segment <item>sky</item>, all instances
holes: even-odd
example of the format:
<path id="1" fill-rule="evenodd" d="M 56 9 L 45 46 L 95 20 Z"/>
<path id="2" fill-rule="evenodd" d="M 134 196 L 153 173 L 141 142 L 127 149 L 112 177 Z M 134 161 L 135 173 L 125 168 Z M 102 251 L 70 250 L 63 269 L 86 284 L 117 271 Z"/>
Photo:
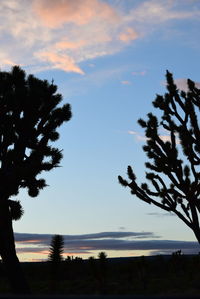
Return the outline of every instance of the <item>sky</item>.
<path id="1" fill-rule="evenodd" d="M 29 261 L 46 260 L 50 242 L 54 234 L 63 235 L 65 242 L 65 256 L 71 255 L 86 258 L 97 255 L 100 251 L 106 251 L 109 257 L 132 256 L 168 253 L 181 249 L 184 253 L 199 252 L 199 246 L 191 230 L 175 216 L 143 202 L 131 195 L 128 189 L 124 189 L 118 182 L 117 175 L 126 176 L 127 165 L 132 165 L 139 182 L 145 182 L 145 168 L 144 164 L 147 159 L 142 149 L 145 142 L 144 133 L 136 121 L 140 118 L 144 118 L 148 112 L 156 112 L 152 106 L 152 102 L 157 94 L 165 94 L 165 70 L 172 72 L 178 88 L 187 90 L 186 78 L 190 78 L 200 87 L 199 63 L 200 43 L 200 0 L 28 0 L 0 0 L 0 69 L 9 71 L 13 65 L 20 65 L 28 74 L 32 73 L 41 79 L 53 80 L 63 97 L 63 102 L 71 105 L 73 118 L 59 129 L 61 138 L 54 144 L 63 151 L 64 157 L 61 163 L 62 167 L 42 175 L 47 181 L 48 187 L 40 192 L 38 198 L 30 198 L 26 191 L 21 191 L 16 199 L 21 201 L 25 212 L 22 219 L 14 223 L 17 251 L 21 261 Z M 163 131 L 163 138 L 167 138 Z"/>

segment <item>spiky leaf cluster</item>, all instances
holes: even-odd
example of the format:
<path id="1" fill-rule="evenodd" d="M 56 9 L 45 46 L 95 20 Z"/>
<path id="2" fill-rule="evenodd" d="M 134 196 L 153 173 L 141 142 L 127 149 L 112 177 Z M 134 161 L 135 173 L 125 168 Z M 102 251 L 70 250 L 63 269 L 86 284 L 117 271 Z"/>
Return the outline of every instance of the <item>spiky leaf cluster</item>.
<path id="1" fill-rule="evenodd" d="M 26 76 L 25 72 L 19 67 L 15 65 L 10 72 L 0 72 L 0 197 L 5 199 L 17 194 L 20 188 L 27 188 L 30 196 L 34 197 L 38 195 L 39 191 L 45 187 L 46 183 L 44 179 L 38 179 L 37 176 L 43 171 L 48 171 L 58 166 L 62 157 L 61 151 L 50 144 L 59 138 L 59 134 L 57 130 L 62 124 L 71 118 L 70 104 L 66 104 L 61 107 L 59 105 L 62 99 L 61 95 L 57 93 L 57 86 L 45 80 L 40 80 L 32 75 Z"/>
<path id="2" fill-rule="evenodd" d="M 143 148 L 150 161 L 145 164 L 147 169 L 146 178 L 151 184 L 144 183 L 139 186 L 135 176 L 131 167 L 128 167 L 128 175 L 130 183 L 119 176 L 119 181 L 123 186 L 127 186 L 131 189 L 131 193 L 134 194 L 142 200 L 150 204 L 153 204 L 167 211 L 172 211 L 193 230 L 199 242 L 200 240 L 200 231 L 198 217 L 200 210 L 200 174 L 199 170 L 200 160 L 200 133 L 198 120 L 200 109 L 200 91 L 195 85 L 194 81 L 188 80 L 188 91 L 179 91 L 174 82 L 172 74 L 168 70 L 166 75 L 168 92 L 164 96 L 158 95 L 152 105 L 161 111 L 162 115 L 160 122 L 157 117 L 150 112 L 147 116 L 147 120 L 140 119 L 138 122 L 145 131 L 146 139 L 146 144 Z M 160 128 L 164 129 L 167 137 L 165 139 L 159 134 Z M 181 155 L 186 158 L 180 159 L 180 155 L 178 149 L 183 151 Z"/>
<path id="3" fill-rule="evenodd" d="M 23 216 L 24 212 L 23 208 L 22 207 L 20 202 L 19 201 L 9 200 L 8 199 L 9 207 L 11 214 L 12 220 L 18 220 Z"/>
<path id="4" fill-rule="evenodd" d="M 59 235 L 54 235 L 52 238 L 49 251 L 49 258 L 48 256 L 49 261 L 55 264 L 56 264 L 62 261 L 62 255 L 64 251 L 64 241 L 63 236 Z"/>

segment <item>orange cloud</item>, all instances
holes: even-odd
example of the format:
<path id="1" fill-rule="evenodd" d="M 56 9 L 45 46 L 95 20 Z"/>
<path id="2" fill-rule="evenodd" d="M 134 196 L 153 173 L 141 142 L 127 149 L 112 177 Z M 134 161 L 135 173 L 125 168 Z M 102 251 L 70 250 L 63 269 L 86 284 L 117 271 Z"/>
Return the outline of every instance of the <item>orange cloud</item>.
<path id="1" fill-rule="evenodd" d="M 39 251 L 38 252 L 36 251 L 31 251 L 33 252 L 29 251 L 27 252 L 30 254 L 37 254 L 44 255 L 48 256 L 49 252 L 48 250 L 43 250 Z M 24 252 L 26 253 L 26 249 Z"/>
<path id="2" fill-rule="evenodd" d="M 39 0 L 41 1 L 35 0 L 33 3 L 33 8 L 35 12 L 40 18 L 45 26 L 53 28 L 58 27 L 66 23 L 73 23 L 77 25 L 84 25 L 96 18 L 107 19 L 105 20 L 111 21 L 116 19 L 117 15 L 115 11 L 109 4 L 101 2 L 98 0 L 74 0 L 76 1 L 68 0 Z"/>
<path id="3" fill-rule="evenodd" d="M 57 48 L 60 50 L 71 49 L 78 49 L 83 46 L 84 46 L 86 42 L 83 40 L 74 42 L 66 41 L 68 40 L 63 40 L 61 41 L 56 43 L 55 46 Z"/>
<path id="4" fill-rule="evenodd" d="M 123 42 L 127 43 L 138 38 L 138 35 L 132 28 L 128 27 L 129 28 L 125 28 L 127 29 L 119 35 L 119 39 Z"/>
<path id="5" fill-rule="evenodd" d="M 30 243 L 36 243 L 36 244 L 40 242 L 40 240 L 36 239 L 32 239 L 28 240 L 25 240 L 27 241 L 21 240 L 15 242 L 18 243 L 25 243 L 23 244 Z"/>
<path id="6" fill-rule="evenodd" d="M 12 65 L 10 66 L 16 65 L 15 61 L 14 63 L 13 60 L 9 59 L 3 59 L 3 61 L 1 61 L 1 63 L 7 65 Z"/>
<path id="7" fill-rule="evenodd" d="M 72 57 L 67 56 L 69 55 L 63 54 L 59 54 L 51 52 L 40 52 L 35 55 L 42 61 L 50 62 L 51 63 L 53 68 L 55 68 L 63 70 L 67 72 L 73 72 L 81 74 L 84 74 L 83 70 L 78 66 L 75 63 L 75 62 Z"/>

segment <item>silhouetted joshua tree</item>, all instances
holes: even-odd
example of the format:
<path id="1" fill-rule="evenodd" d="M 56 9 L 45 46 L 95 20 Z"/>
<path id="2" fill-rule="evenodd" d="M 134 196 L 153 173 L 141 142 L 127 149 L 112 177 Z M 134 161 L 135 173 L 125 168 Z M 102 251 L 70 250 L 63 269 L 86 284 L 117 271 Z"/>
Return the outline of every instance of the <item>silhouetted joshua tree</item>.
<path id="1" fill-rule="evenodd" d="M 49 255 L 49 261 L 54 265 L 56 265 L 60 263 L 63 259 L 62 255 L 64 251 L 64 241 L 63 236 L 59 235 L 54 235 L 52 238 L 50 246 Z"/>
<path id="2" fill-rule="evenodd" d="M 53 293 L 58 291 L 59 282 L 62 272 L 60 267 L 63 260 L 62 253 L 63 255 L 64 249 L 64 240 L 63 236 L 59 235 L 54 235 L 52 238 L 50 246 L 48 259 L 51 264 L 51 283 L 50 288 Z"/>
<path id="3" fill-rule="evenodd" d="M 61 151 L 57 148 L 52 147 L 51 143 L 55 141 L 60 137 L 56 129 L 71 118 L 71 113 L 69 103 L 61 107 L 57 105 L 63 100 L 61 95 L 56 93 L 58 87 L 52 83 L 50 84 L 45 80 L 38 79 L 32 75 L 26 76 L 25 72 L 17 66 L 14 66 L 10 72 L 0 72 L 0 184 L 0 254 L 5 267 L 14 293 L 28 293 L 29 289 L 22 273 L 16 253 L 12 223 L 13 219 L 19 219 L 23 212 L 22 208 L 19 202 L 10 200 L 10 196 L 16 196 L 20 188 L 27 188 L 29 196 L 36 197 L 40 190 L 47 186 L 45 180 L 37 177 L 42 171 L 49 171 L 55 167 L 58 167 L 62 156 Z"/>
<path id="4" fill-rule="evenodd" d="M 131 193 L 136 195 L 140 199 L 149 204 L 152 204 L 164 210 L 175 213 L 194 233 L 200 244 L 200 228 L 199 224 L 200 200 L 200 174 L 199 170 L 200 160 L 200 134 L 198 118 L 200 109 L 200 90 L 196 87 L 194 82 L 188 79 L 188 91 L 179 91 L 174 82 L 172 74 L 167 71 L 166 77 L 167 81 L 167 92 L 164 96 L 158 95 L 153 103 L 154 107 L 160 109 L 162 113 L 162 118 L 159 122 L 157 117 L 149 112 L 147 121 L 139 119 L 139 123 L 145 130 L 146 140 L 146 144 L 143 148 L 149 159 L 153 160 L 153 163 L 147 162 L 145 167 L 151 171 L 146 171 L 146 177 L 150 182 L 150 186 L 144 183 L 140 186 L 136 181 L 136 177 L 130 165 L 128 167 L 128 175 L 130 182 L 126 181 L 121 176 L 117 177 L 122 185 L 131 189 Z M 163 139 L 159 132 L 160 127 L 168 133 L 167 141 Z"/>

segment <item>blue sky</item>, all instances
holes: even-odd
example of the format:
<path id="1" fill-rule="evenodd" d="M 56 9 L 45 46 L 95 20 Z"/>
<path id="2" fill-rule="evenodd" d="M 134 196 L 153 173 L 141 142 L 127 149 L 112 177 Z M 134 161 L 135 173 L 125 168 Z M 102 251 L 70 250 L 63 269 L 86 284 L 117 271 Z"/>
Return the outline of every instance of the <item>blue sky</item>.
<path id="1" fill-rule="evenodd" d="M 199 84 L 199 61 L 200 43 L 199 39 L 200 19 L 200 2 L 196 0 L 87 0 L 2 0 L 0 6 L 1 25 L 0 30 L 1 47 L 0 54 L 2 70 L 9 70 L 15 64 L 20 65 L 28 73 L 33 73 L 40 78 L 54 81 L 63 97 L 63 102 L 71 103 L 73 116 L 71 120 L 60 129 L 61 137 L 57 143 L 58 148 L 63 149 L 64 158 L 61 163 L 61 168 L 43 174 L 49 185 L 37 198 L 29 198 L 26 192 L 21 192 L 17 198 L 22 202 L 25 212 L 22 219 L 14 223 L 15 232 L 21 234 L 33 234 L 22 241 L 17 241 L 18 252 L 21 260 L 46 258 L 48 243 L 52 234 L 61 234 L 66 236 L 66 246 L 65 253 L 86 257 L 96 255 L 98 251 L 105 250 L 109 256 L 129 256 L 153 253 L 150 247 L 138 242 L 137 233 L 144 242 L 154 242 L 154 253 L 162 251 L 158 241 L 163 241 L 162 250 L 181 250 L 179 241 L 187 242 L 186 251 L 191 249 L 195 240 L 192 232 L 177 218 L 142 202 L 120 186 L 117 179 L 118 175 L 126 176 L 126 167 L 132 164 L 140 182 L 144 181 L 145 172 L 144 163 L 147 159 L 142 149 L 144 142 L 143 130 L 137 125 L 137 120 L 153 110 L 152 103 L 156 94 L 165 92 L 165 69 L 171 70 L 180 89 L 186 89 L 186 78 L 190 78 Z M 92 236 L 89 247 L 83 242 L 77 247 L 68 244 L 70 237 L 86 240 L 85 234 Z M 170 249 L 168 245 L 170 240 L 175 242 Z M 102 232 L 107 233 L 106 238 L 98 235 Z M 105 239 L 114 246 L 105 245 Z M 118 245 L 125 242 L 123 249 Z M 96 240 L 102 240 L 101 246 Z"/>

